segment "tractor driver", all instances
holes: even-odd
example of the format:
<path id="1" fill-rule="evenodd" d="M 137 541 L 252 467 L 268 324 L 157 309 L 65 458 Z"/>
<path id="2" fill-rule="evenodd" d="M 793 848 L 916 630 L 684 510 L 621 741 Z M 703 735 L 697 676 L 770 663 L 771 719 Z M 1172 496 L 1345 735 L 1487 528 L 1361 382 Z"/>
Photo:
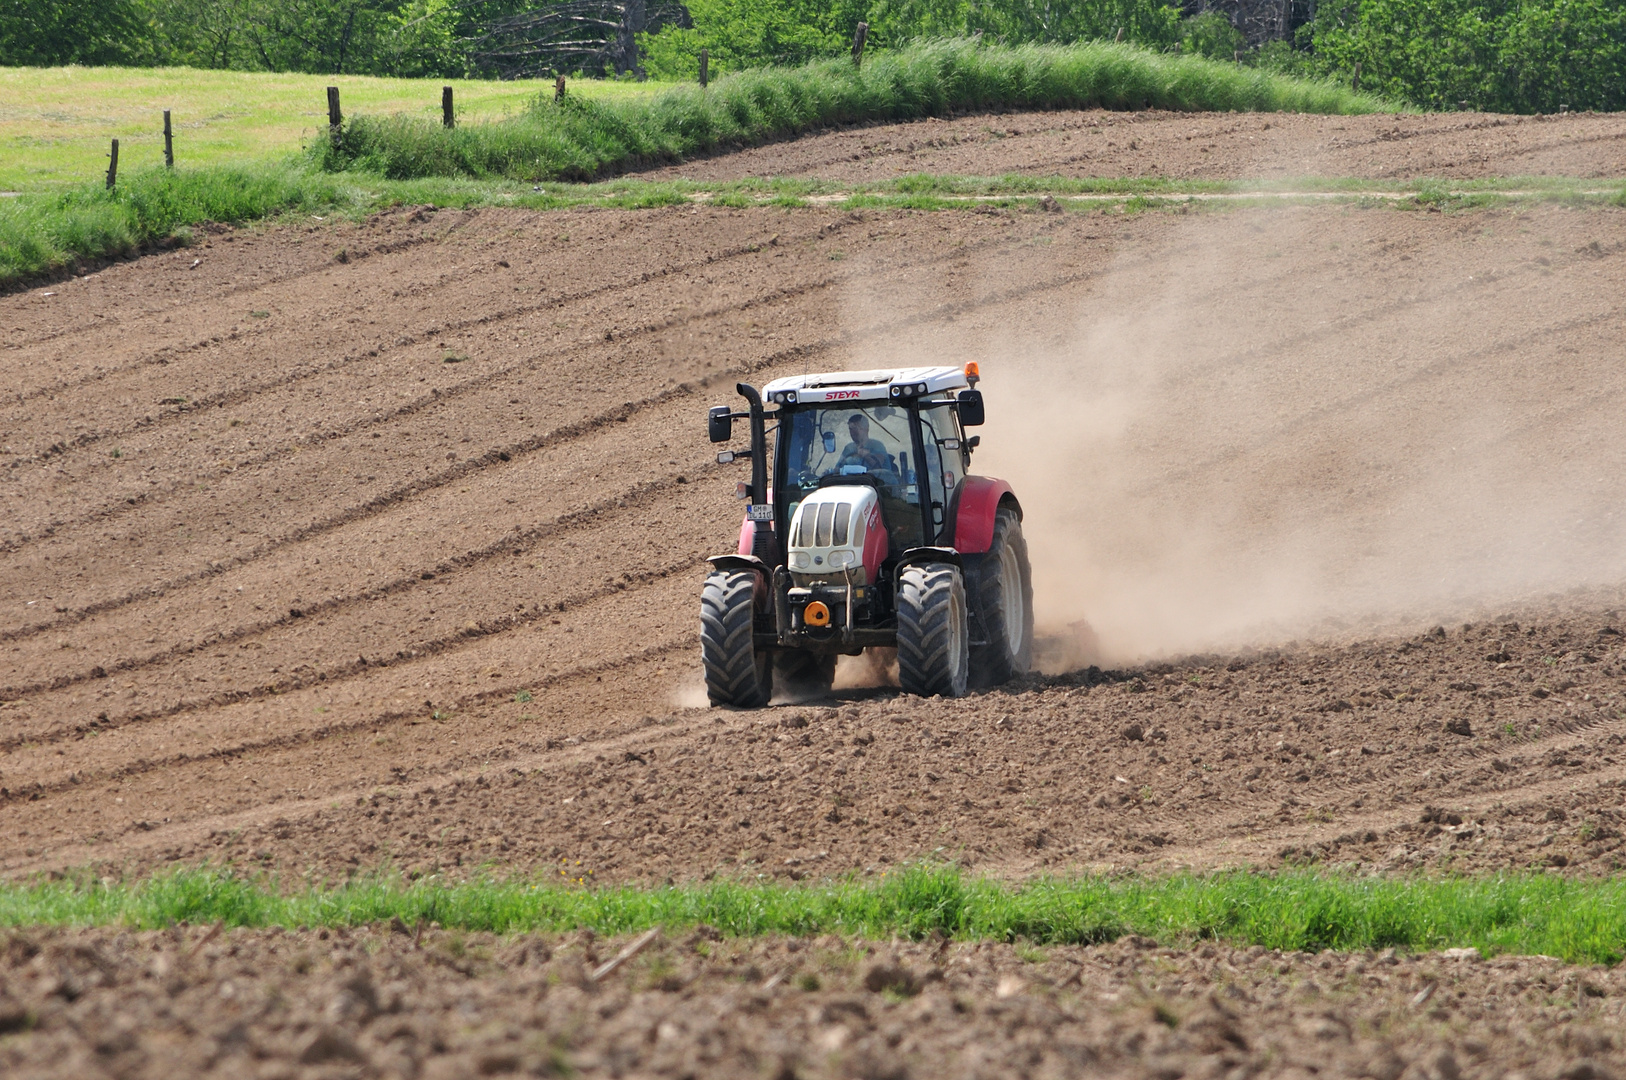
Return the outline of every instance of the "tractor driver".
<path id="1" fill-rule="evenodd" d="M 851 441 L 843 450 L 839 461 L 839 465 L 861 465 L 868 469 L 891 469 L 890 457 L 883 442 L 870 437 L 869 419 L 860 411 L 849 417 L 848 426 Z"/>

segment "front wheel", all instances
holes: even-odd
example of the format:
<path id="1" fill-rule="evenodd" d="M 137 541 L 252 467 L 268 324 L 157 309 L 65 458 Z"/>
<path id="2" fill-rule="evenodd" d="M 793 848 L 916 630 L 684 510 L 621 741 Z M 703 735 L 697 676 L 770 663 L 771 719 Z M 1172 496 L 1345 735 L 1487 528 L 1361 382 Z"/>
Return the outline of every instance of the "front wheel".
<path id="1" fill-rule="evenodd" d="M 987 553 L 978 560 L 972 575 L 971 600 L 985 639 L 971 649 L 970 662 L 973 684 L 982 687 L 999 685 L 1030 670 L 1032 657 L 1033 625 L 1031 572 L 1020 520 L 1013 508 L 1002 507 L 997 512 L 991 545 Z"/>
<path id="2" fill-rule="evenodd" d="M 961 697 L 967 692 L 969 665 L 966 596 L 960 568 L 942 563 L 905 566 L 898 575 L 896 597 L 897 619 L 897 655 L 900 688 L 909 693 L 927 696 Z"/>
<path id="3" fill-rule="evenodd" d="M 757 708 L 766 706 L 772 695 L 772 653 L 756 648 L 753 637 L 758 576 L 755 572 L 738 570 L 712 570 L 703 585 L 701 611 L 701 642 L 704 673 L 708 697 L 712 705 Z"/>

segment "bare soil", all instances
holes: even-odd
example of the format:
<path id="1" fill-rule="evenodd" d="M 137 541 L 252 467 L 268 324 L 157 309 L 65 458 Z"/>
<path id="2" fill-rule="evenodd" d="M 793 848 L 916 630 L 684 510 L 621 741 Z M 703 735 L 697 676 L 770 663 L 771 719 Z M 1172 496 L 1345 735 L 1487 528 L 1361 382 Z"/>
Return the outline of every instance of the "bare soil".
<path id="1" fill-rule="evenodd" d="M 1610 872 L 1617 858 L 1623 658 L 1612 591 L 1480 611 L 1433 638 L 1424 622 L 1363 639 L 1355 628 L 1265 654 L 1181 655 L 1092 674 L 1063 655 L 1050 676 L 953 703 L 861 689 L 754 714 L 696 709 L 694 597 L 706 554 L 730 548 L 740 510 L 694 419 L 737 381 L 988 337 L 1152 289 L 1181 252 L 1217 245 L 1242 265 L 1286 263 L 1207 301 L 1200 358 L 1247 341 L 1293 413 L 1246 437 L 1232 414 L 1203 458 L 1182 442 L 1146 458 L 1145 507 L 1214 506 L 1216 482 L 1262 473 L 1272 498 L 1361 516 L 1383 516 L 1371 462 L 1418 451 L 1408 394 L 1458 403 L 1512 378 L 1520 401 L 1510 450 L 1553 482 L 1578 454 L 1607 486 L 1621 483 L 1615 336 L 1626 214 L 1553 210 L 1448 216 L 1330 209 L 1281 212 L 1323 243 L 1295 262 L 1270 211 L 1205 217 L 795 212 L 703 208 L 632 213 L 399 213 L 360 227 L 240 233 L 6 300 L 5 503 L 0 866 L 12 875 L 87 864 L 128 872 L 203 859 L 333 873 L 388 862 L 416 872 L 485 866 L 523 875 L 569 855 L 608 880 L 690 878 L 738 868 L 819 875 L 945 852 L 989 873 L 1126 865 L 1263 863 L 1311 857 L 1396 868 L 1554 866 L 1566 872 Z M 1368 389 L 1347 417 L 1290 372 L 1312 355 L 1346 374 L 1421 317 L 1423 371 Z M 1465 300 L 1424 308 L 1346 279 L 1385 274 L 1408 290 L 1459 282 L 1490 262 L 1504 268 Z M 1283 275 L 1339 289 L 1345 322 L 1306 335 L 1304 309 L 1271 300 Z M 1023 491 L 1038 556 L 1072 491 Z M 1184 394 L 1246 405 L 1249 383 L 1218 390 L 1197 380 Z M 1041 609 L 1069 575 L 1040 564 Z M 878 267 L 889 276 L 886 305 L 862 297 Z M 1463 817 L 1460 826 L 1422 820 L 1426 804 Z M 1175 395 L 1163 406 L 1183 417 L 1201 404 Z M 1241 295 L 1259 311 L 1227 321 Z"/>
<path id="2" fill-rule="evenodd" d="M 1008 174 L 1075 177 L 1159 177 L 1220 180 L 1358 176 L 1376 179 L 1468 179 L 1527 176 L 1619 178 L 1626 174 L 1626 118 L 1619 114 L 1566 114 L 1554 116 L 1506 116 L 1466 112 L 1417 115 L 1323 116 L 1292 114 L 1190 114 L 1158 111 L 1122 112 L 1092 110 L 987 114 L 843 129 L 655 170 L 645 176 L 710 180 L 784 176 L 871 183 L 916 173 L 994 176 Z"/>
<path id="3" fill-rule="evenodd" d="M 991 875 L 1316 862 L 1376 869 L 1614 873 L 1624 857 L 1621 570 L 1618 330 L 1626 287 L 1626 214 L 1555 207 L 1452 215 L 1322 206 L 1196 214 L 893 212 L 686 207 L 634 212 L 398 211 L 364 223 L 243 230 L 0 301 L 0 870 L 11 878 L 84 866 L 119 875 L 202 862 L 332 876 L 389 865 L 410 873 L 545 875 L 564 857 L 604 881 L 696 880 L 717 873 L 819 878 L 933 855 Z M 102 930 L 12 947 L 7 992 L 41 1017 L 34 1034 L 0 1043 L 19 1073 L 135 1074 L 254 1067 L 315 1075 L 413 1073 L 406 1059 L 497 1073 L 542 1067 L 560 1030 L 576 1068 L 595 1074 L 801 1071 L 880 1076 L 939 1070 L 958 1039 L 960 1072 L 1177 1074 L 1189 1029 L 1146 1020 L 1147 994 L 1166 994 L 1174 1014 L 1235 1012 L 1204 1065 L 1288 1074 L 1305 1055 L 1442 1078 L 1498 1071 L 1605 1076 L 1615 1043 L 1559 1040 L 1506 979 L 1574 1001 L 1558 968 L 1475 967 L 1460 1016 L 1405 1013 L 1428 959 L 1359 975 L 1341 1012 L 1293 997 L 1301 976 L 1328 990 L 1371 958 L 1321 960 L 1077 950 L 1023 980 L 1060 989 L 997 995 L 1010 950 L 950 951 L 966 968 L 904 949 L 911 970 L 946 972 L 914 997 L 867 995 L 832 974 L 828 991 L 752 990 L 808 943 L 762 942 L 750 981 L 706 972 L 682 990 L 583 991 L 567 980 L 520 962 L 456 974 L 392 938 L 361 946 L 237 932 L 159 973 L 150 957 L 183 944 Z M 706 709 L 698 687 L 694 606 L 706 555 L 733 548 L 736 469 L 715 465 L 699 419 L 744 377 L 965 355 L 983 355 L 993 417 L 978 461 L 1018 481 L 1037 558 L 1048 673 L 955 703 L 860 687 L 749 714 Z M 1106 476 L 1082 457 L 1044 456 L 999 414 L 1000 359 L 1051 350 L 1152 295 L 1146 353 L 1188 361 L 1152 395 L 1165 425 L 1129 424 L 1132 469 Z M 1068 591 L 1093 558 L 1132 575 L 1158 538 L 1196 542 L 1277 564 L 1271 531 L 1310 519 L 1329 527 L 1312 545 L 1351 577 L 1309 591 L 1349 605 L 1287 611 L 1279 634 L 1181 616 L 1149 637 Z M 1460 453 L 1514 484 L 1472 486 L 1459 533 L 1431 539 L 1455 564 L 1392 545 L 1394 521 L 1428 519 L 1406 478 Z M 413 1002 L 401 1024 L 332 1013 L 340 951 Z M 1212 599 L 1180 580 L 1157 600 L 1178 615 Z M 1513 131 L 1603 131 L 1612 118 L 1575 118 Z M 1121 1000 L 1090 1005 L 1075 968 Z M 1080 616 L 1097 624 L 1103 647 L 1067 635 Z M 1121 398 L 1120 371 L 1077 380 Z M 1156 523 L 1145 537 L 1102 531 L 1125 520 Z M 1246 995 L 1202 1004 L 1216 980 Z M 1584 561 L 1556 538 L 1591 537 Z M 1258 118 L 1183 118 L 1190 129 Z M 1358 574 L 1392 565 L 1375 593 Z M 675 971 L 711 971 L 678 949 Z"/>
<path id="4" fill-rule="evenodd" d="M 13 935 L 0 968 L 0 1068 L 13 1077 L 445 1077 L 535 1075 L 852 1078 L 1121 1076 L 1585 1078 L 1620 1075 L 1626 1064 L 1620 1033 L 1626 979 L 1619 970 L 1568 967 L 1548 958 L 1295 954 L 1207 946 L 1172 951 L 1138 938 L 1092 948 L 1025 949 L 1001 944 L 881 943 L 837 939 L 736 941 L 702 931 L 654 943 L 598 980 L 592 979 L 628 940 L 375 931 L 300 933 L 195 929 L 142 933 L 96 930 Z"/>

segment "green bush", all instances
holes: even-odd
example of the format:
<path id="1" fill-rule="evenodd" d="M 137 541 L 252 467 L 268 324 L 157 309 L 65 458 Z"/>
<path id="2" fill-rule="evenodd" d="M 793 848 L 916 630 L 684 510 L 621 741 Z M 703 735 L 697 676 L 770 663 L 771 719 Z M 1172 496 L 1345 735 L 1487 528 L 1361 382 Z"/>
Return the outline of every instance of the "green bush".
<path id="1" fill-rule="evenodd" d="M 1082 108 L 1283 111 L 1349 113 L 1391 109 L 1390 103 L 1328 83 L 1282 78 L 1235 64 L 1157 54 L 1134 46 L 1099 43 L 1070 46 L 989 46 L 965 38 L 930 42 L 879 55 L 858 70 L 847 60 L 818 61 L 799 68 L 754 68 L 720 80 L 707 90 L 685 85 L 649 99 L 602 102 L 567 97 L 560 106 L 545 98 L 524 115 L 493 123 L 447 129 L 431 121 L 407 117 L 351 119 L 336 144 L 324 136 L 312 147 L 315 161 L 325 170 L 364 169 L 397 179 L 432 176 L 586 180 L 633 166 L 780 138 L 827 125 L 911 119 L 963 110 Z"/>
<path id="2" fill-rule="evenodd" d="M 656 79 L 690 79 L 697 74 L 699 49 L 707 48 L 713 72 L 735 71 L 764 64 L 791 65 L 848 54 L 857 23 L 868 23 L 868 51 L 900 48 L 922 40 L 977 36 L 1002 43 L 1075 44 L 1082 41 L 1116 39 L 1157 49 L 1167 49 L 1186 37 L 1178 6 L 1156 0 L 1076 0 L 1061 4 L 1040 0 L 1004 0 L 990 5 L 965 0 L 835 0 L 821 4 L 808 0 L 687 0 L 693 28 L 670 27 L 639 37 L 645 68 Z M 1230 27 L 1222 15 L 1204 22 L 1207 29 L 1215 18 Z"/>
<path id="3" fill-rule="evenodd" d="M 1359 63 L 1361 86 L 1429 108 L 1469 107 L 1489 111 L 1529 113 L 1558 111 L 1559 106 L 1610 111 L 1626 109 L 1626 5 L 1619 0 L 1363 0 L 1351 5 L 1323 4 L 1311 32 L 1315 68 L 1326 74 L 1348 79 Z"/>
<path id="4" fill-rule="evenodd" d="M 1225 15 L 1215 10 L 1186 19 L 1181 28 L 1183 52 L 1219 60 L 1232 60 L 1236 54 L 1248 48 L 1245 36 L 1235 28 Z"/>
<path id="5" fill-rule="evenodd" d="M 149 170 L 124 175 L 113 192 L 92 184 L 52 194 L 0 200 L 0 284 L 35 277 L 82 260 L 124 256 L 175 234 L 182 227 L 205 222 L 232 224 L 255 220 L 288 210 L 315 210 L 348 203 L 351 196 L 337 177 L 314 176 L 293 166 L 260 166 L 249 168 L 224 167 L 193 170 Z"/>
<path id="6" fill-rule="evenodd" d="M 137 0 L 0 0 L 0 65 L 29 66 L 130 63 L 143 52 L 138 42 L 143 30 L 142 10 Z"/>

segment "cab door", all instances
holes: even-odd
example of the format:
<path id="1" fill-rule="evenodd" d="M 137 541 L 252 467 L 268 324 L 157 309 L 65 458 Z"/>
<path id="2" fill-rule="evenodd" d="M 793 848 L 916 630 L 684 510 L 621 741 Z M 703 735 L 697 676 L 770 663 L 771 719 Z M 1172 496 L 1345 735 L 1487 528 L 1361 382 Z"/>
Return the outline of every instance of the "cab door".
<path id="1" fill-rule="evenodd" d="M 931 527 L 929 531 L 935 543 L 941 537 L 947 525 L 947 509 L 953 489 L 963 477 L 963 459 L 958 426 L 951 405 L 947 402 L 934 407 L 924 407 L 920 410 L 922 445 L 925 467 L 923 471 L 926 487 L 925 495 L 931 512 Z"/>

